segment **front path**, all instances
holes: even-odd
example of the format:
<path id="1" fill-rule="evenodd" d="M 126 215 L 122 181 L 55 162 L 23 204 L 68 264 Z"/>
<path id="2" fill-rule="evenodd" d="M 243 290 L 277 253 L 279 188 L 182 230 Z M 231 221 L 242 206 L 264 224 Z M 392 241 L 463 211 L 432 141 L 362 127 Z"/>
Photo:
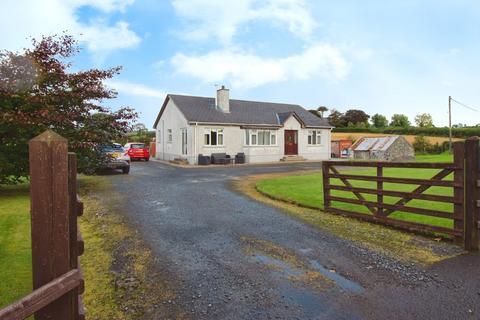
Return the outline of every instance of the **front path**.
<path id="1" fill-rule="evenodd" d="M 123 210 L 153 252 L 157 266 L 175 282 L 178 296 L 173 300 L 157 302 L 179 306 L 184 311 L 183 318 L 200 319 L 447 319 L 480 319 L 480 255 L 464 255 L 444 261 L 428 268 L 393 260 L 377 252 L 372 252 L 360 244 L 346 240 L 297 220 L 274 208 L 250 199 L 232 190 L 230 186 L 231 181 L 252 174 L 319 169 L 319 164 L 306 164 L 182 169 L 155 162 L 134 162 L 129 176 L 113 175 L 111 179 L 115 187 L 124 196 Z M 166 315 L 173 318 L 180 315 Z"/>

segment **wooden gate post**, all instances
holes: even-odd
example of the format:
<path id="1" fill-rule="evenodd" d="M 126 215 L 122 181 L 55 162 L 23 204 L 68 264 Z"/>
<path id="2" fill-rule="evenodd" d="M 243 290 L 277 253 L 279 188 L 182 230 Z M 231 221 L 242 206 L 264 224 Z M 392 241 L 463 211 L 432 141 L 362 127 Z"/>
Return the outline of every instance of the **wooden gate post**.
<path id="1" fill-rule="evenodd" d="M 480 159 L 479 154 L 480 150 L 479 143 L 479 137 L 470 137 L 465 142 L 465 210 L 464 233 L 464 249 L 471 251 L 479 249 L 478 226 L 479 215 L 480 195 Z"/>
<path id="2" fill-rule="evenodd" d="M 455 202 L 454 207 L 454 214 L 453 218 L 454 222 L 454 230 L 460 230 L 463 234 L 454 236 L 454 242 L 459 245 L 463 245 L 464 241 L 464 228 L 465 210 L 464 203 L 465 199 L 464 194 L 465 190 L 464 186 L 465 182 L 465 144 L 462 142 L 454 142 L 453 146 L 454 164 L 456 168 L 454 172 L 454 182 L 458 185 L 453 188 L 453 194 Z"/>
<path id="3" fill-rule="evenodd" d="M 50 130 L 47 131 L 29 141 L 29 147 L 31 211 L 32 257 L 33 281 L 33 286 L 35 290 L 71 270 L 70 262 L 69 235 L 69 200 L 68 177 L 68 151 L 67 140 Z M 74 320 L 72 305 L 73 293 L 69 292 L 59 299 L 35 313 L 35 320 Z"/>

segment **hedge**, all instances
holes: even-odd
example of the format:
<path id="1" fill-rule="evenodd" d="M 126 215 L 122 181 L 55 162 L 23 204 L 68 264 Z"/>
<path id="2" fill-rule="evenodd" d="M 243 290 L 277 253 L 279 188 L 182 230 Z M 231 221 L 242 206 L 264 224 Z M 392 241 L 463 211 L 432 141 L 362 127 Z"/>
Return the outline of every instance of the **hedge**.
<path id="1" fill-rule="evenodd" d="M 435 127 L 431 128 L 411 127 L 406 128 L 398 127 L 374 128 L 361 128 L 343 127 L 333 128 L 333 132 L 363 133 L 374 133 L 387 134 L 410 135 L 415 135 L 436 136 L 449 137 L 449 129 L 446 127 Z M 452 136 L 458 138 L 467 138 L 473 136 L 480 136 L 480 127 L 470 127 L 466 128 L 452 128 Z"/>

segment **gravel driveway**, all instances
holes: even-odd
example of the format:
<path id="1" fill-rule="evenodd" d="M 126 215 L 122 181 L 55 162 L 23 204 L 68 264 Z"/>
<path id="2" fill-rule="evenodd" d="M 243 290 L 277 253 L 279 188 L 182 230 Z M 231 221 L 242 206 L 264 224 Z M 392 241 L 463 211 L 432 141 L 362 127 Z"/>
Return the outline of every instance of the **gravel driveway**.
<path id="1" fill-rule="evenodd" d="M 114 186 L 126 200 L 122 210 L 152 250 L 158 267 L 176 284 L 177 295 L 174 300 L 157 302 L 179 306 L 184 312 L 183 318 L 200 319 L 480 319 L 480 256 L 476 254 L 465 254 L 426 268 L 407 262 L 395 261 L 362 246 L 306 224 L 274 208 L 250 199 L 230 189 L 230 182 L 247 175 L 321 168 L 319 164 L 304 164 L 183 169 L 152 161 L 132 163 L 130 175 L 111 175 Z M 164 315 L 171 318 L 176 315 Z"/>

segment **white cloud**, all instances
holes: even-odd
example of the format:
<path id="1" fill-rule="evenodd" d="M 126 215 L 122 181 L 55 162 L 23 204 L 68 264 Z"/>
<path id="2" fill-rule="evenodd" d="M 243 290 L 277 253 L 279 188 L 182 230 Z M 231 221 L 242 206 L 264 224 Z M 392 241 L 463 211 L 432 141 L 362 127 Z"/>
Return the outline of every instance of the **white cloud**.
<path id="1" fill-rule="evenodd" d="M 38 38 L 44 35 L 56 34 L 66 31 L 78 37 L 81 41 L 86 43 L 88 49 L 95 53 L 100 52 L 104 55 L 113 50 L 137 46 L 141 39 L 129 27 L 125 21 L 117 21 L 112 25 L 100 20 L 93 21 L 86 23 L 79 21 L 76 10 L 84 6 L 90 6 L 104 12 L 124 11 L 127 6 L 132 4 L 134 0 L 74 0 L 70 1 L 62 0 L 26 0 L 22 1 L 14 0 L 5 0 L 0 6 L 0 28 L 3 32 L 0 38 L 0 47 L 9 50 L 19 50 L 30 45 L 30 37 Z"/>
<path id="2" fill-rule="evenodd" d="M 316 24 L 307 7 L 305 0 L 239 0 L 226 2 L 222 0 L 174 0 L 173 5 L 177 14 L 192 24 L 185 30 L 180 34 L 187 39 L 204 40 L 208 40 L 212 38 L 216 38 L 225 44 L 229 44 L 242 25 L 255 20 L 264 20 L 273 22 L 281 26 L 285 25 L 291 33 L 301 38 L 308 38 L 316 27 Z"/>
<path id="3" fill-rule="evenodd" d="M 107 86 L 112 88 L 116 90 L 120 94 L 140 96 L 144 97 L 157 98 L 164 98 L 166 95 L 166 93 L 160 90 L 141 84 L 124 81 L 107 80 L 106 82 Z"/>
<path id="4" fill-rule="evenodd" d="M 319 76 L 333 82 L 343 79 L 349 73 L 349 64 L 338 49 L 328 44 L 315 44 L 299 54 L 283 58 L 265 58 L 249 53 L 234 51 L 228 49 L 215 51 L 199 56 L 190 56 L 183 54 L 177 54 L 170 61 L 178 73 L 194 77 L 208 83 L 227 81 L 237 88 L 252 88 L 270 83 L 291 80 L 304 80 Z"/>

